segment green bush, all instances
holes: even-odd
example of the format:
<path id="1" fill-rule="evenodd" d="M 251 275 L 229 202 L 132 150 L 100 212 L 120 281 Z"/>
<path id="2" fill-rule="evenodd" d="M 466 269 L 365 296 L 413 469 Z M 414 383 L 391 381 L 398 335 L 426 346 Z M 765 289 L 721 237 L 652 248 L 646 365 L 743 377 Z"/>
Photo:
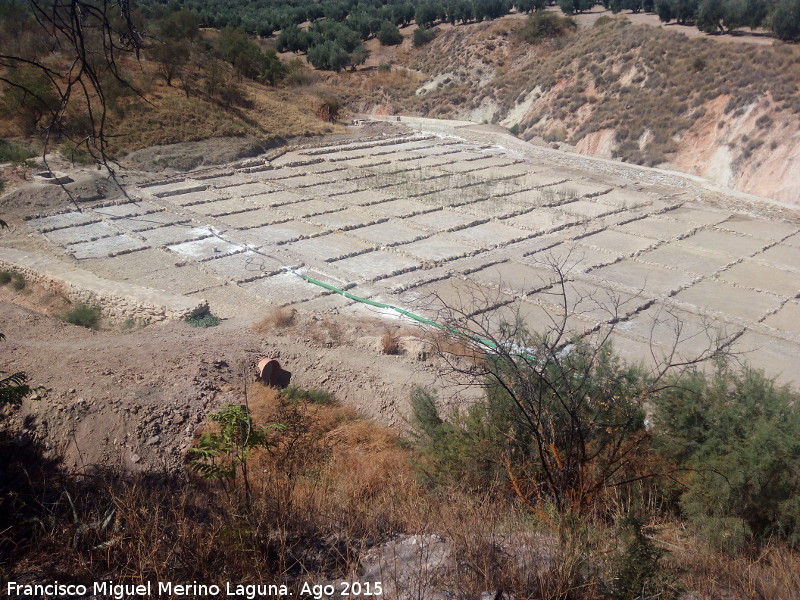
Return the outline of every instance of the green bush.
<path id="1" fill-rule="evenodd" d="M 99 308 L 82 303 L 77 305 L 62 315 L 62 319 L 72 324 L 93 329 L 98 329 L 101 313 Z"/>
<path id="2" fill-rule="evenodd" d="M 403 39 L 402 35 L 396 25 L 389 22 L 384 22 L 381 27 L 380 31 L 378 32 L 377 37 L 381 45 L 388 46 L 398 45 L 402 43 Z"/>
<path id="3" fill-rule="evenodd" d="M 27 283 L 23 275 L 14 271 L 0 271 L 0 285 L 6 285 L 10 283 L 14 290 L 19 291 L 26 287 Z"/>
<path id="4" fill-rule="evenodd" d="M 201 314 L 192 316 L 185 319 L 186 322 L 191 326 L 204 328 L 216 326 L 221 323 L 221 319 L 209 312 L 206 312 Z"/>
<path id="5" fill-rule="evenodd" d="M 613 579 L 614 583 L 613 598 L 617 600 L 637 600 L 643 598 L 658 598 L 663 599 L 674 598 L 678 595 L 671 578 L 661 563 L 662 557 L 667 554 L 666 550 L 657 546 L 653 539 L 654 529 L 645 525 L 646 517 L 633 514 L 624 518 L 619 534 L 621 548 L 614 562 L 615 571 Z"/>
<path id="6" fill-rule="evenodd" d="M 19 273 L 13 273 L 11 279 L 11 283 L 13 290 L 19 291 L 25 288 L 27 283 L 23 275 Z"/>
<path id="7" fill-rule="evenodd" d="M 613 18 L 607 15 L 602 15 L 595 21 L 593 26 L 596 27 L 601 27 L 610 23 L 611 23 L 615 22 Z"/>
<path id="8" fill-rule="evenodd" d="M 351 65 L 350 55 L 337 41 L 329 40 L 310 48 L 307 54 L 307 59 L 315 68 L 323 70 L 330 70 L 338 72 Z"/>
<path id="9" fill-rule="evenodd" d="M 10 141 L 0 140 L 0 163 L 9 162 L 16 164 L 21 164 L 36 156 L 36 152 L 29 147 Z"/>
<path id="10" fill-rule="evenodd" d="M 796 546 L 800 540 L 800 395 L 786 387 L 779 387 L 761 371 L 747 368 L 735 372 L 723 363 L 711 377 L 696 371 L 655 398 L 655 448 L 688 475 L 682 481 L 685 488 L 678 501 L 685 515 L 718 547 L 739 548 L 752 538 L 768 539 L 773 536 L 783 537 Z"/>
<path id="11" fill-rule="evenodd" d="M 781 0 L 775 4 L 775 8 L 769 20 L 769 25 L 778 38 L 784 41 L 796 41 L 800 40 L 800 0 Z"/>
<path id="12" fill-rule="evenodd" d="M 421 47 L 429 43 L 435 39 L 436 35 L 436 30 L 430 29 L 423 27 L 418 27 L 414 32 L 412 42 L 414 47 L 417 48 Z"/>
<path id="13" fill-rule="evenodd" d="M 334 122 L 339 118 L 342 107 L 342 101 L 336 96 L 329 93 L 320 95 L 318 104 L 315 109 L 317 116 L 322 120 L 328 122 Z"/>
<path id="14" fill-rule="evenodd" d="M 446 420 L 440 416 L 435 396 L 423 388 L 417 387 L 411 393 L 411 436 L 417 455 L 414 465 L 417 476 L 424 484 L 434 487 L 458 486 L 468 489 L 482 489 L 503 477 L 502 459 L 508 452 L 507 442 L 500 433 L 506 428 L 507 407 L 492 402 L 475 404 L 465 412 L 456 410 Z"/>
<path id="15" fill-rule="evenodd" d="M 338 403 L 335 396 L 329 392 L 323 390 L 307 389 L 295 386 L 290 386 L 280 392 L 281 399 L 290 404 L 297 404 L 302 402 L 306 403 L 322 405 L 329 405 Z"/>
<path id="16" fill-rule="evenodd" d="M 577 23 L 571 18 L 562 16 L 552 12 L 538 11 L 529 16 L 528 20 L 525 26 L 520 30 L 520 34 L 525 41 L 531 44 L 535 44 L 544 39 L 559 37 L 577 29 Z"/>
<path id="17" fill-rule="evenodd" d="M 248 504 L 251 500 L 247 464 L 252 451 L 258 448 L 270 448 L 274 445 L 270 438 L 274 431 L 282 431 L 285 427 L 281 424 L 274 424 L 264 427 L 256 427 L 245 405 L 226 404 L 217 412 L 210 415 L 210 420 L 218 424 L 220 431 L 205 433 L 196 445 L 188 450 L 187 456 L 191 457 L 188 464 L 191 469 L 209 480 L 220 480 L 228 491 L 231 486 L 237 486 L 237 477 L 244 481 L 244 498 Z"/>

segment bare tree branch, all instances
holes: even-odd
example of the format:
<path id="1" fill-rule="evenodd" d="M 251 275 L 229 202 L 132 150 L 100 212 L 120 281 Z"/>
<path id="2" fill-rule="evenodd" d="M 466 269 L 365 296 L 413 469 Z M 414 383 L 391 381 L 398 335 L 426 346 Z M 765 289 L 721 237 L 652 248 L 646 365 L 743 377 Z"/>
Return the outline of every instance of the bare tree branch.
<path id="1" fill-rule="evenodd" d="M 27 56 L 0 50 L 0 80 L 36 100 L 44 111 L 34 124 L 43 135 L 45 160 L 51 141 L 63 137 L 74 143 L 74 150 L 83 146 L 93 160 L 104 167 L 117 185 L 116 168 L 117 164 L 109 154 L 109 107 L 106 89 L 108 77 L 141 97 L 143 96 L 122 73 L 119 60 L 125 55 L 138 58 L 144 36 L 135 23 L 128 0 L 27 0 L 28 16 L 32 21 L 30 34 L 40 37 L 50 52 L 42 56 Z M 77 103 L 83 106 L 88 122 L 88 132 L 82 132 L 76 137 L 64 126 L 68 107 Z M 21 68 L 46 78 L 56 98 L 52 103 L 22 78 Z M 58 68 L 59 60 L 66 61 L 65 66 Z M 79 89 L 80 99 L 72 93 Z M 62 186 L 74 203 L 72 194 Z"/>
<path id="2" fill-rule="evenodd" d="M 567 265 L 572 258 L 572 249 L 559 259 L 552 255 L 545 263 L 552 276 L 537 295 L 545 312 L 541 323 L 525 323 L 519 304 L 500 291 L 493 297 L 486 285 L 473 282 L 460 283 L 453 293 L 432 295 L 431 305 L 438 307 L 438 320 L 447 326 L 436 338 L 437 350 L 449 369 L 451 378 L 463 385 L 487 386 L 487 400 L 510 402 L 506 419 L 516 433 L 501 432 L 525 458 L 505 466 L 524 502 L 531 506 L 544 499 L 554 503 L 559 510 L 583 512 L 590 511 L 599 495 L 624 483 L 646 479 L 638 468 L 649 454 L 650 435 L 645 424 L 648 398 L 668 384 L 670 374 L 697 367 L 703 362 L 721 355 L 733 339 L 714 332 L 706 322 L 688 336 L 683 320 L 677 319 L 673 327 L 672 343 L 662 358 L 656 352 L 655 328 L 664 324 L 659 311 L 649 338 L 654 367 L 648 373 L 640 366 L 625 365 L 610 350 L 618 324 L 654 305 L 642 298 L 645 289 L 629 294 L 574 279 Z M 688 339 L 707 339 L 708 347 L 689 357 L 679 346 Z M 604 319 L 598 325 L 584 325 L 579 316 Z M 661 346 L 670 340 L 659 339 Z"/>

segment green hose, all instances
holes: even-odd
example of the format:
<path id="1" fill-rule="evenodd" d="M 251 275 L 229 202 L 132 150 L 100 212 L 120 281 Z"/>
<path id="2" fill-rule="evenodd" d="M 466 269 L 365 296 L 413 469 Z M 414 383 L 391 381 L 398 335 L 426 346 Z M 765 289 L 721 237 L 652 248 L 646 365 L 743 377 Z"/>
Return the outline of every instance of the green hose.
<path id="1" fill-rule="evenodd" d="M 375 301 L 352 294 L 346 291 L 293 270 L 291 271 L 309 283 L 313 284 L 357 302 L 380 308 L 392 310 L 415 321 L 447 331 L 452 334 L 467 337 L 491 349 L 498 350 L 498 344 L 490 340 L 485 339 L 470 333 L 466 333 L 454 328 L 446 326 L 411 312 L 392 305 Z"/>

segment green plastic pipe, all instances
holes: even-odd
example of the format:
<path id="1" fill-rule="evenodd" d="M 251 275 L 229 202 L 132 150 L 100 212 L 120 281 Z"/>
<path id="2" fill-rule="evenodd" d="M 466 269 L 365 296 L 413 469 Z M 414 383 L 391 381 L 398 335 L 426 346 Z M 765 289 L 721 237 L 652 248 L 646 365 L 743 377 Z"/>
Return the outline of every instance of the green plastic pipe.
<path id="1" fill-rule="evenodd" d="M 453 334 L 467 337 L 491 349 L 498 350 L 498 344 L 490 340 L 485 339 L 473 334 L 463 332 L 454 328 L 448 327 L 439 323 L 393 305 L 382 303 L 358 296 L 336 287 L 332 285 L 310 277 L 293 270 L 290 271 L 295 274 L 307 282 L 318 286 L 341 295 L 346 298 L 361 303 L 380 308 L 392 310 L 402 315 L 411 319 L 449 332 Z"/>

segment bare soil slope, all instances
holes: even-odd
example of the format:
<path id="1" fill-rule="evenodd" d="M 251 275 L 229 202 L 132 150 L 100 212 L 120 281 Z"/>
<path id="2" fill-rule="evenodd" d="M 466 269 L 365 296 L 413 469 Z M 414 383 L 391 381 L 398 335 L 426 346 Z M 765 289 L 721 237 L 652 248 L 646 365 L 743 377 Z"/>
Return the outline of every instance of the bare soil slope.
<path id="1" fill-rule="evenodd" d="M 383 423 L 402 426 L 407 413 L 409 395 L 414 384 L 434 386 L 439 378 L 432 362 L 418 360 L 422 342 L 410 331 L 400 332 L 400 344 L 412 350 L 400 356 L 382 355 L 380 341 L 385 324 L 349 321 L 329 316 L 298 315 L 294 325 L 260 334 L 251 328 L 248 318 L 225 322 L 214 328 L 196 328 L 180 321 L 127 331 L 113 330 L 96 331 L 63 322 L 56 317 L 65 307 L 56 299 L 33 292 L 19 293 L 0 287 L 0 319 L 6 339 L 3 345 L 5 371 L 26 371 L 32 384 L 41 389 L 14 414 L 10 426 L 27 430 L 54 452 L 64 456 L 67 469 L 77 470 L 100 464 L 118 464 L 130 470 L 174 469 L 182 463 L 185 449 L 206 425 L 207 415 L 226 403 L 243 403 L 245 386 L 262 385 L 255 382 L 255 364 L 262 355 L 277 358 L 292 375 L 292 384 L 332 392 L 338 400 Z"/>

